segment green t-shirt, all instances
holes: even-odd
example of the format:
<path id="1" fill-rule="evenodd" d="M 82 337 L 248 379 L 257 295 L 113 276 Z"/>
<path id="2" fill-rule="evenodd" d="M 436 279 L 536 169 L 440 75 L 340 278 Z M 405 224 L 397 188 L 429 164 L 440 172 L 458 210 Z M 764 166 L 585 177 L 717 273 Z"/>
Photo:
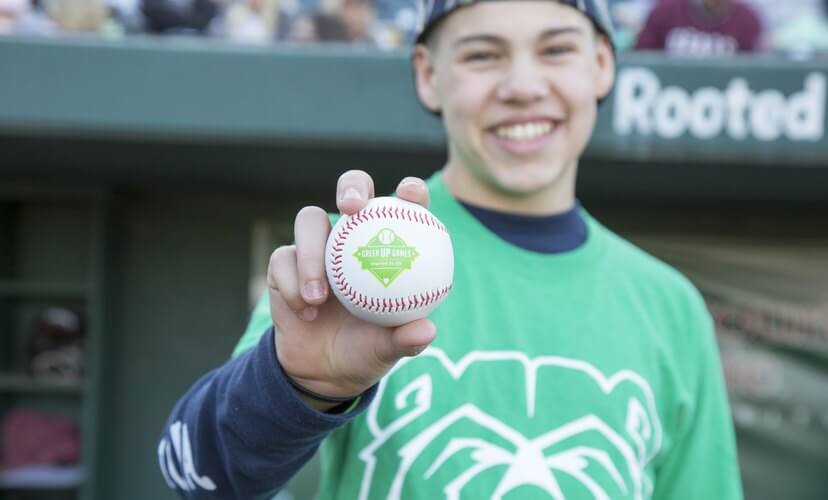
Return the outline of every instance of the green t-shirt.
<path id="1" fill-rule="evenodd" d="M 560 254 L 535 254 L 504 242 L 479 223 L 449 193 L 438 174 L 429 181 L 432 211 L 449 228 L 455 252 L 454 290 L 431 316 L 439 332 L 434 344 L 417 357 L 404 359 L 382 380 L 375 400 L 367 411 L 333 433 L 323 444 L 320 499 L 588 499 L 729 500 L 742 498 L 733 433 L 710 316 L 698 292 L 681 274 L 621 239 L 587 215 L 588 241 L 576 250 Z M 236 352 L 250 348 L 270 323 L 266 300 L 257 310 Z"/>

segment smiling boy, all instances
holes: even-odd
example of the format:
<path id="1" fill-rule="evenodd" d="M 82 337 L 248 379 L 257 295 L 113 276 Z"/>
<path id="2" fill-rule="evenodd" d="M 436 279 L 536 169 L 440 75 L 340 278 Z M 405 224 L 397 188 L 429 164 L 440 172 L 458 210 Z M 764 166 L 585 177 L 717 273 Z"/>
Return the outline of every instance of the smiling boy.
<path id="1" fill-rule="evenodd" d="M 296 215 L 295 244 L 275 250 L 268 273 L 269 293 L 258 306 L 232 360 L 201 378 L 175 406 L 157 452 L 167 483 L 185 498 L 265 498 L 277 491 L 311 457 L 324 437 L 320 498 L 363 499 L 505 498 L 548 499 L 740 499 L 741 493 L 733 434 L 711 322 L 700 295 L 680 274 L 611 233 L 587 213 L 574 198 L 577 164 L 594 128 L 598 104 L 612 89 L 615 65 L 605 4 L 596 0 L 497 0 L 448 3 L 428 2 L 413 59 L 418 96 L 425 107 L 441 115 L 448 136 L 448 163 L 427 182 L 406 177 L 397 188 L 397 196 L 428 206 L 449 228 L 455 250 L 455 290 L 431 316 L 393 329 L 367 324 L 348 314 L 330 293 L 324 276 L 323 249 L 331 225 L 325 211 L 309 206 Z M 341 213 L 352 214 L 374 196 L 372 179 L 364 172 L 350 171 L 338 180 L 337 205 Z"/>

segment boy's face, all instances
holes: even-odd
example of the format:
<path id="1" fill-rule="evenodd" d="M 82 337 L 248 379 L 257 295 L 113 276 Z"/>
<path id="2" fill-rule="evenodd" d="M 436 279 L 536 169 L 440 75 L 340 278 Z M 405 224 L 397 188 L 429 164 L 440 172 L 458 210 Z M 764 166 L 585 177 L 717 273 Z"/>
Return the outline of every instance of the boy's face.
<path id="1" fill-rule="evenodd" d="M 442 113 L 449 140 L 449 160 L 444 175 L 455 195 L 464 200 L 490 207 L 532 212 L 545 212 L 568 209 L 574 201 L 574 185 L 577 162 L 591 135 L 597 114 L 597 100 L 610 92 L 614 76 L 613 50 L 603 37 L 599 37 L 589 19 L 575 9 L 552 1 L 514 0 L 476 3 L 453 12 L 443 21 L 427 44 L 415 47 L 414 62 L 419 97 L 428 108 Z"/>

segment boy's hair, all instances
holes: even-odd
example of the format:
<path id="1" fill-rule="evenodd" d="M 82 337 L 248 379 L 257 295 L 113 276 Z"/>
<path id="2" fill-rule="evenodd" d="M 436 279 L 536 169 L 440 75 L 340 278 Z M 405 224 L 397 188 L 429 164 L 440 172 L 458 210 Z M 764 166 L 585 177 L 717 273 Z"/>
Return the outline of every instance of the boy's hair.
<path id="1" fill-rule="evenodd" d="M 509 1 L 507 0 L 418 0 L 418 17 L 416 43 L 425 43 L 438 24 L 450 13 L 460 8 L 477 2 L 488 1 Z M 571 6 L 579 10 L 591 20 L 598 31 L 606 37 L 611 44 L 613 40 L 613 29 L 611 17 L 607 4 L 607 0 L 545 0 L 549 1 L 555 1 L 562 4 Z"/>

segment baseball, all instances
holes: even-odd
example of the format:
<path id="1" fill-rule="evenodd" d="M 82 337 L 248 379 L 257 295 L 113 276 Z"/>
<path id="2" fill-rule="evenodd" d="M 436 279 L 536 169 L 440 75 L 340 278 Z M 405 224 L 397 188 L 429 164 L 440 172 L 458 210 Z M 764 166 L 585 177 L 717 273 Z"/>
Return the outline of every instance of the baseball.
<path id="1" fill-rule="evenodd" d="M 360 319 L 384 326 L 398 326 L 426 316 L 447 296 L 452 287 L 454 265 L 452 244 L 446 228 L 431 212 L 419 205 L 392 197 L 373 198 L 362 210 L 350 216 L 342 216 L 333 228 L 327 241 L 325 256 L 327 277 L 334 294 L 347 310 Z"/>

